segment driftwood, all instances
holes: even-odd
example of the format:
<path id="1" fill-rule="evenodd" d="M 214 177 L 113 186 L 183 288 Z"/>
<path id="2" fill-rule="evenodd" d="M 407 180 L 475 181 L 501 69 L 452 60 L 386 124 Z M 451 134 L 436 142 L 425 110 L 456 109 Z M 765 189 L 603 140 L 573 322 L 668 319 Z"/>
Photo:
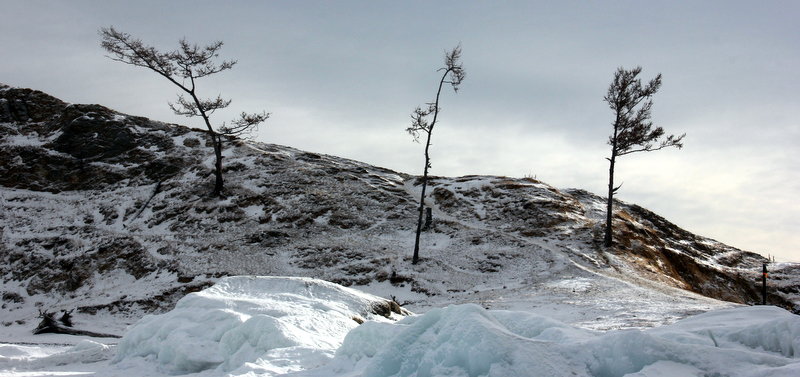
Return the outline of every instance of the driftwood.
<path id="1" fill-rule="evenodd" d="M 118 335 L 99 333 L 86 330 L 81 330 L 72 328 L 71 311 L 63 311 L 62 316 L 56 321 L 55 313 L 46 311 L 39 310 L 39 314 L 38 318 L 42 318 L 42 320 L 39 324 L 33 331 L 34 334 L 54 333 L 59 334 L 78 335 L 94 337 L 100 337 L 121 338 Z"/>
<path id="2" fill-rule="evenodd" d="M 74 309 L 73 310 L 65 311 L 67 310 L 62 310 L 63 313 L 59 320 L 64 326 L 68 327 L 72 327 L 73 325 L 71 318 L 71 314 Z"/>

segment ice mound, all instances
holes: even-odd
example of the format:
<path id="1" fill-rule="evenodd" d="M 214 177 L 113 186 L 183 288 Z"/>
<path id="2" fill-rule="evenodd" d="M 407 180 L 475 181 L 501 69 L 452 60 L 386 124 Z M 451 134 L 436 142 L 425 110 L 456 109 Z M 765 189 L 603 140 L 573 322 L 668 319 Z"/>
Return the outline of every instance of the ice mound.
<path id="1" fill-rule="evenodd" d="M 354 317 L 375 320 L 389 320 L 373 313 L 376 306 L 387 303 L 385 299 L 324 281 L 307 278 L 267 277 L 228 277 L 204 291 L 190 294 L 181 299 L 173 310 L 161 315 L 147 316 L 134 325 L 120 341 L 114 362 L 119 363 L 128 359 L 145 358 L 158 362 L 166 372 L 174 374 L 192 373 L 210 369 L 228 372 L 236 370 L 237 374 L 255 371 L 260 374 L 274 375 L 322 365 L 331 359 L 347 333 L 358 325 Z"/>
<path id="2" fill-rule="evenodd" d="M 431 311 L 420 316 L 406 318 L 396 324 L 368 323 L 354 329 L 347 335 L 335 358 L 325 369 L 310 370 L 298 374 L 305 376 L 355 375 L 364 377 L 403 376 L 593 376 L 601 377 L 622 376 L 800 376 L 800 317 L 775 307 L 744 307 L 717 311 L 693 317 L 668 326 L 646 330 L 624 330 L 601 333 L 575 328 L 545 317 L 523 312 L 488 311 L 477 305 L 459 305 Z"/>
<path id="3" fill-rule="evenodd" d="M 337 372 L 345 372 L 349 369 L 364 369 L 359 375 L 365 376 L 532 376 L 584 375 L 582 370 L 573 366 L 564 354 L 560 353 L 557 341 L 582 339 L 590 334 L 587 330 L 579 330 L 547 318 L 519 312 L 487 311 L 478 305 L 468 304 L 432 310 L 420 316 L 407 318 L 397 324 L 367 323 L 349 333 L 337 354 L 337 360 L 332 365 Z"/>

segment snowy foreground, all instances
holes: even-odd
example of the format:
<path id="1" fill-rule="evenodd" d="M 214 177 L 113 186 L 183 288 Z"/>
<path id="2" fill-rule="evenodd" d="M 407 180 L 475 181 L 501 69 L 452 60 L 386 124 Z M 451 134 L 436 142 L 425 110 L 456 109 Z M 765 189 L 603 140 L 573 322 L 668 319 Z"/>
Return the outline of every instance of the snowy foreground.
<path id="1" fill-rule="evenodd" d="M 307 278 L 235 277 L 223 279 L 213 287 L 181 298 L 175 309 L 162 315 L 147 316 L 130 328 L 121 340 L 81 340 L 73 345 L 46 345 L 0 344 L 0 376 L 156 376 L 179 375 L 204 376 L 673 376 L 800 376 L 800 317 L 775 307 L 743 307 L 715 310 L 655 328 L 595 331 L 569 325 L 528 311 L 487 310 L 478 305 L 464 304 L 432 309 L 423 314 L 406 316 L 382 311 L 385 299 L 335 284 Z"/>

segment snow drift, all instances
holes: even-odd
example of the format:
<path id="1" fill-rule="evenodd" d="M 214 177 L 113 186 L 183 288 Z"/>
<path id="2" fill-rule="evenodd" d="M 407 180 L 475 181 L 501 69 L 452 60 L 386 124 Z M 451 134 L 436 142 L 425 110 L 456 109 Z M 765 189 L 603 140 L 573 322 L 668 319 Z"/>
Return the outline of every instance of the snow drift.
<path id="1" fill-rule="evenodd" d="M 263 277 L 228 277 L 203 291 L 187 295 L 178 302 L 174 310 L 161 315 L 146 316 L 131 328 L 121 340 L 114 362 L 143 357 L 154 361 L 162 366 L 165 371 L 176 374 L 191 373 L 211 369 L 228 372 L 240 369 L 257 370 L 261 373 L 277 374 L 323 365 L 331 359 L 347 333 L 358 325 L 356 319 L 389 321 L 384 317 L 375 313 L 388 302 L 384 299 L 332 283 L 309 278 Z"/>
<path id="2" fill-rule="evenodd" d="M 467 304 L 432 310 L 421 316 L 407 318 L 395 324 L 365 323 L 349 333 L 331 365 L 323 369 L 308 371 L 301 374 L 307 376 L 354 375 L 366 377 L 393 376 L 632 376 L 779 376 L 800 375 L 800 363 L 797 352 L 800 342 L 800 317 L 775 307 L 744 307 L 715 311 L 686 319 L 672 325 L 646 330 L 622 330 L 602 333 L 575 328 L 551 319 L 526 312 L 488 311 L 477 305 Z"/>

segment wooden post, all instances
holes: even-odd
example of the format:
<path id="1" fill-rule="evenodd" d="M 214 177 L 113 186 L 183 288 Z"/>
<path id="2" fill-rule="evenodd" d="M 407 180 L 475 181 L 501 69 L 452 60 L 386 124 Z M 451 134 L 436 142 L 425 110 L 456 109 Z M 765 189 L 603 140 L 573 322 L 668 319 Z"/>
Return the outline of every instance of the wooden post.
<path id="1" fill-rule="evenodd" d="M 762 305 L 767 305 L 767 285 L 766 281 L 768 276 L 767 263 L 763 263 L 762 270 Z"/>

